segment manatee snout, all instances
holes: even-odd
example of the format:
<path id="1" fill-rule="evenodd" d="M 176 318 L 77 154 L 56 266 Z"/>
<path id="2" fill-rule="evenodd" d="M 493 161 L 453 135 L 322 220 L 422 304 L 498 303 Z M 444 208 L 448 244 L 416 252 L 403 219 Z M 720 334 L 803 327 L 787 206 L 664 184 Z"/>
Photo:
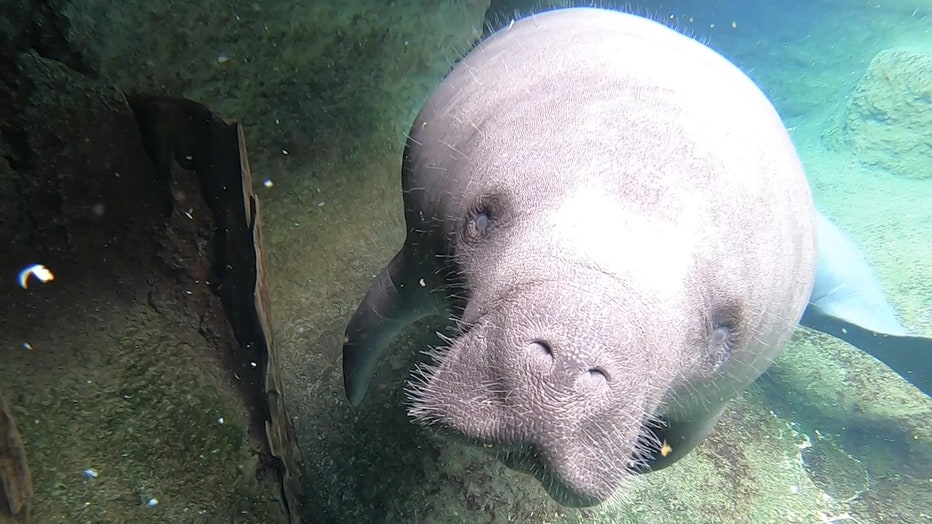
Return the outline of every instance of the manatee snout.
<path id="1" fill-rule="evenodd" d="M 548 283 L 507 288 L 508 295 L 488 299 L 479 288 L 476 300 L 499 305 L 497 310 L 483 313 L 474 324 L 469 322 L 469 311 L 484 306 L 468 305 L 460 335 L 435 354 L 435 364 L 422 370 L 421 380 L 411 389 L 413 418 L 434 425 L 491 450 L 511 468 L 534 474 L 554 499 L 567 506 L 590 506 L 610 498 L 625 480 L 658 446 L 644 426 L 660 403 L 663 389 L 675 377 L 667 375 L 678 366 L 661 362 L 656 345 L 666 339 L 658 328 L 644 324 L 644 312 L 620 301 L 605 300 L 606 295 L 629 296 L 614 279 L 583 271 L 574 278 L 586 283 L 588 291 L 580 294 L 579 281 L 560 279 Z M 495 268 L 485 268 L 484 279 L 494 281 Z M 667 350 L 667 358 L 676 358 Z"/>

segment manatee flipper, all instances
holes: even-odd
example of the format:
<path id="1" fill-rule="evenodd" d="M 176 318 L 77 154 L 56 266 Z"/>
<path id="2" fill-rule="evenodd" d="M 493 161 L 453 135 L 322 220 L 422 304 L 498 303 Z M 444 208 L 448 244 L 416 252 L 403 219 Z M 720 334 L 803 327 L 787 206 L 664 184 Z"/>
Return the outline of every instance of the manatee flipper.
<path id="1" fill-rule="evenodd" d="M 905 327 L 901 324 L 893 307 L 886 299 L 879 282 L 858 248 L 851 240 L 821 213 L 817 213 L 817 230 L 819 246 L 817 271 L 814 287 L 800 324 L 843 340 L 875 357 L 926 394 L 932 396 L 932 338 L 910 335 Z"/>
<path id="2" fill-rule="evenodd" d="M 410 251 L 401 249 L 373 282 L 350 321 L 345 333 L 343 348 L 343 369 L 345 392 L 351 404 L 355 406 L 361 402 L 372 378 L 379 360 L 383 357 L 392 340 L 408 325 L 435 312 L 436 308 L 430 299 L 425 281 L 416 277 L 415 263 L 411 260 Z"/>

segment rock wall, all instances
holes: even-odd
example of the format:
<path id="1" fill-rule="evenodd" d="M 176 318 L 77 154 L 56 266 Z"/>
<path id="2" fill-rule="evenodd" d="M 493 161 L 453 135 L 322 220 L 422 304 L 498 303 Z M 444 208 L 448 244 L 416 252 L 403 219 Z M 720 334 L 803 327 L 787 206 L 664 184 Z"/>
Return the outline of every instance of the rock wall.
<path id="1" fill-rule="evenodd" d="M 68 39 L 92 71 L 131 94 L 140 92 L 182 96 L 208 105 L 227 119 L 243 123 L 249 143 L 251 160 L 255 173 L 290 171 L 328 158 L 333 160 L 361 154 L 373 143 L 406 132 L 415 110 L 451 65 L 478 38 L 488 1 L 387 2 L 377 0 L 311 2 L 303 1 L 247 2 L 209 0 L 200 2 L 73 0 L 62 9 L 70 25 Z"/>
<path id="2" fill-rule="evenodd" d="M 884 169 L 898 176 L 917 179 L 932 179 L 932 48 L 898 47 L 885 50 L 875 55 L 850 100 L 844 123 L 844 139 L 863 164 Z"/>

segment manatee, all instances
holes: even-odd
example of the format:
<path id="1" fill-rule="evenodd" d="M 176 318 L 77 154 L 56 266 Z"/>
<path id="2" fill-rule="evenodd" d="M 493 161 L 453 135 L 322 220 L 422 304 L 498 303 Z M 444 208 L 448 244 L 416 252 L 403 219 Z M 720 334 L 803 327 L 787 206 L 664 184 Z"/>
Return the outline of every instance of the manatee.
<path id="1" fill-rule="evenodd" d="M 708 434 L 728 401 L 760 375 L 784 347 L 805 309 L 815 277 L 817 250 L 815 212 L 803 168 L 776 111 L 754 83 L 727 60 L 701 44 L 661 24 L 629 14 L 594 8 L 571 8 L 526 17 L 493 34 L 464 57 L 433 92 L 414 121 L 403 156 L 402 182 L 406 236 L 403 246 L 373 282 L 347 327 L 343 350 L 344 381 L 350 403 L 359 405 L 382 356 L 401 329 L 428 315 L 449 319 L 450 333 L 416 372 L 408 388 L 413 419 L 495 452 L 509 467 L 534 474 L 554 499 L 567 506 L 592 506 L 613 497 L 634 474 L 665 467 L 682 457 Z"/>
<path id="2" fill-rule="evenodd" d="M 817 212 L 817 235 L 819 246 L 816 277 L 809 301 L 800 322 L 804 326 L 817 330 L 841 339 L 875 357 L 927 395 L 932 396 L 932 338 L 910 334 L 900 321 L 895 310 L 887 299 L 878 279 L 855 243 L 822 213 Z"/>

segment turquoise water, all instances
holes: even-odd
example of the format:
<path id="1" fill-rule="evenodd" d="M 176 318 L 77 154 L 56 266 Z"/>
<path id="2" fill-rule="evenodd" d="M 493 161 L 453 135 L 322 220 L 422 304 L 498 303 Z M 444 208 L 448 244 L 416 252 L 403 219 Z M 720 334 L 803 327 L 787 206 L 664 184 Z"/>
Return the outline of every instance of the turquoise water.
<path id="1" fill-rule="evenodd" d="M 539 2 L 352 2 L 192 2 L 73 0 L 52 13 L 16 11 L 2 3 L 5 37 L 17 51 L 34 50 L 60 68 L 47 85 L 54 103 L 29 105 L 2 92 L 4 181 L 9 208 L 8 259 L 4 259 L 0 392 L 16 418 L 31 468 L 33 522 L 264 522 L 284 520 L 267 508 L 279 493 L 255 486 L 276 475 L 262 451 L 264 429 L 238 388 L 243 370 L 203 355 L 224 349 L 223 335 L 204 335 L 205 302 L 168 309 L 148 268 L 133 277 L 134 262 L 115 270 L 58 271 L 76 257 L 41 245 L 59 231 L 31 215 L 30 185 L 53 172 L 110 173 L 112 161 L 82 172 L 88 158 L 105 157 L 123 146 L 118 132 L 102 133 L 103 145 L 64 163 L 54 153 L 101 126 L 60 117 L 84 102 L 141 93 L 183 96 L 208 105 L 224 118 L 244 123 L 255 193 L 261 198 L 266 275 L 284 398 L 303 460 L 301 511 L 304 522 L 922 523 L 932 521 L 932 400 L 865 352 L 832 337 L 801 328 L 769 371 L 731 403 L 707 441 L 670 468 L 637 478 L 615 502 L 589 509 L 563 508 L 550 499 L 533 478 L 509 470 L 483 451 L 445 438 L 410 421 L 404 389 L 414 363 L 440 326 L 427 321 L 404 333 L 378 372 L 362 406 L 350 408 L 343 391 L 341 349 L 345 325 L 372 279 L 404 239 L 399 174 L 405 136 L 418 109 L 449 69 L 483 34 L 544 6 Z M 928 0 L 881 2 L 825 0 L 809 2 L 641 2 L 631 9 L 700 40 L 730 60 L 756 82 L 778 110 L 804 164 L 817 207 L 853 241 L 874 273 L 903 328 L 932 338 L 932 6 Z M 56 281 L 22 291 L 12 277 L 26 260 L 60 260 Z M 110 242 L 89 243 L 86 260 L 107 260 Z M 62 198 L 62 213 L 69 221 L 91 204 Z M 61 29 L 52 36 L 26 29 L 41 19 Z M 71 135 L 51 131 L 71 125 L 81 131 Z M 4 78 L 19 77 L 2 61 Z M 119 238 L 124 222 L 106 234 Z M 64 196 L 75 187 L 61 182 Z M 51 132 L 36 132 L 45 120 Z"/>

